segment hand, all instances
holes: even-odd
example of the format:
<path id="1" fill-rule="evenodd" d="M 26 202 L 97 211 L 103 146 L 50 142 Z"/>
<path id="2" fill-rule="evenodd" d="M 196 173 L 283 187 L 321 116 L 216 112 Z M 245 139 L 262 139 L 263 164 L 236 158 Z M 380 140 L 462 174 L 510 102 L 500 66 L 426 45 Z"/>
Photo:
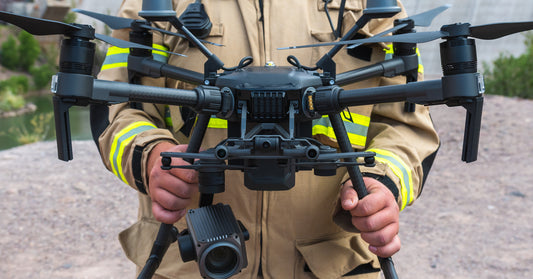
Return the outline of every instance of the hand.
<path id="1" fill-rule="evenodd" d="M 399 230 L 399 208 L 395 199 L 392 193 L 385 185 L 373 178 L 364 177 L 364 182 L 369 192 L 369 194 L 359 201 L 357 194 L 353 188 L 351 181 L 347 181 L 343 186 L 341 192 L 341 202 L 343 209 L 349 211 L 352 217 L 352 224 L 361 231 L 361 237 L 369 244 L 369 250 L 378 256 L 385 258 L 391 256 L 400 250 L 401 244 L 398 234 Z"/>
<path id="2" fill-rule="evenodd" d="M 173 224 L 186 215 L 186 208 L 191 204 L 193 195 L 198 191 L 198 176 L 196 170 L 173 168 L 170 170 L 161 170 L 161 158 L 159 154 L 162 152 L 185 152 L 188 145 L 177 145 L 167 142 L 160 143 L 150 152 L 147 171 L 149 172 L 149 191 L 152 202 L 152 211 L 156 220 L 168 224 Z M 182 165 L 189 164 L 180 158 L 172 158 L 172 165 Z"/>

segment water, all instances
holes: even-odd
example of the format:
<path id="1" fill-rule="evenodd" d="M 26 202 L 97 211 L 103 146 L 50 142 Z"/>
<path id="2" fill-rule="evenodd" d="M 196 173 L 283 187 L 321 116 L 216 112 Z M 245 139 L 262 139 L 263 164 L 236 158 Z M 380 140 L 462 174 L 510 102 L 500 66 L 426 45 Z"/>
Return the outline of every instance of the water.
<path id="1" fill-rule="evenodd" d="M 4 118 L 0 118 L 0 150 L 8 149 L 20 145 L 16 140 L 17 134 L 12 130 L 15 128 L 25 127 L 29 131 L 35 130 L 30 123 L 31 119 L 43 113 L 52 115 L 51 119 L 45 123 L 40 123 L 40 125 L 44 125 L 44 127 L 48 127 L 48 131 L 45 136 L 44 140 L 55 141 L 55 128 L 53 116 L 53 107 L 51 93 L 44 96 L 34 97 L 28 98 L 28 102 L 32 102 L 37 106 L 37 110 L 34 112 L 15 117 Z M 70 114 L 70 121 L 72 140 L 83 140 L 92 139 L 90 130 L 89 113 L 88 107 L 73 107 L 69 110 Z"/>

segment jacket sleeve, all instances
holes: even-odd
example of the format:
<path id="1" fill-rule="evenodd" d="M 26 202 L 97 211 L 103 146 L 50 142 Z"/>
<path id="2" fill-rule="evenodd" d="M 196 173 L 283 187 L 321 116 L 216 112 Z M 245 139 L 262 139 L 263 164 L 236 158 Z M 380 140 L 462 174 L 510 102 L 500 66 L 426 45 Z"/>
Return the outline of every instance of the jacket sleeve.
<path id="1" fill-rule="evenodd" d="M 98 125 L 102 126 L 97 136 L 93 135 L 97 140 L 100 154 L 103 162 L 108 170 L 112 171 L 120 180 L 143 193 L 147 193 L 146 163 L 149 153 L 156 144 L 162 141 L 167 141 L 178 143 L 168 128 L 164 118 L 165 106 L 143 103 L 140 108 L 129 103 L 123 103 L 110 106 L 107 112 L 108 116 L 106 120 L 102 120 Z M 115 47 L 110 47 L 98 78 L 108 80 L 128 82 L 127 59 L 130 49 L 122 49 Z M 137 18 L 137 13 L 141 8 L 141 1 L 124 1 L 117 16 L 133 18 Z M 143 78 L 142 83 L 151 86 L 165 86 L 165 79 Z M 129 40 L 129 29 L 115 30 L 112 36 L 122 39 Z M 162 42 L 162 38 L 154 34 L 154 45 Z"/>
<path id="2" fill-rule="evenodd" d="M 376 152 L 376 167 L 362 167 L 361 170 L 364 176 L 374 177 L 384 183 L 393 193 L 396 197 L 401 210 L 413 203 L 420 194 L 440 144 L 429 113 L 429 107 L 417 105 L 415 112 L 404 112 L 404 101 L 395 103 L 374 104 L 370 117 L 365 150 Z M 384 31 L 392 25 L 392 19 L 372 20 L 369 29 L 374 34 Z M 380 78 L 379 86 L 395 85 L 405 83 L 405 76 L 398 76 L 393 78 Z M 407 17 L 402 4 L 398 0 L 398 4 L 402 7 L 402 11 L 397 17 Z M 423 80 L 423 66 L 419 64 L 419 80 Z"/>
<path id="3" fill-rule="evenodd" d="M 373 168 L 362 167 L 361 171 L 367 176 L 378 175 L 396 196 L 401 210 L 412 203 L 420 195 L 425 180 L 428 174 L 439 146 L 439 139 L 432 122 L 429 112 L 429 107 L 417 105 L 415 112 L 404 112 L 404 102 L 399 103 L 387 103 L 375 105 L 372 111 L 368 133 L 366 150 L 375 152 L 377 166 Z M 394 79 L 383 79 L 383 85 L 390 85 L 395 83 Z M 397 187 L 391 187 L 391 181 Z"/>

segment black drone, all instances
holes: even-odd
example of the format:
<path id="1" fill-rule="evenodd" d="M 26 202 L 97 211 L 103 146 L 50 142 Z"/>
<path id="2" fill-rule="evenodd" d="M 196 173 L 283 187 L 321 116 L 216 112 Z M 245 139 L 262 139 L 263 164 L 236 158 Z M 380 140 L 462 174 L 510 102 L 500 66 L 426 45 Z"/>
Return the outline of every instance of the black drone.
<path id="1" fill-rule="evenodd" d="M 395 0 L 385 1 L 369 0 L 361 18 L 339 41 L 323 44 L 289 47 L 285 49 L 331 45 L 335 46 L 313 66 L 301 65 L 295 56 L 287 56 L 291 67 L 251 67 L 252 57 L 244 57 L 236 67 L 229 68 L 203 44 L 214 44 L 200 39 L 209 33 L 211 24 L 199 0 L 192 4 L 179 19 L 170 0 L 144 1 L 140 14 L 145 20 L 126 19 L 79 10 L 75 10 L 103 21 L 114 29 L 131 28 L 129 42 L 97 34 L 91 26 L 65 23 L 0 12 L 0 20 L 13 24 L 35 35 L 61 34 L 65 36 L 62 42 L 58 74 L 53 77 L 52 87 L 59 159 L 67 161 L 73 159 L 69 123 L 69 107 L 74 106 L 103 106 L 125 102 L 145 102 L 189 107 L 199 115 L 186 153 L 162 153 L 164 168 L 192 168 L 199 172 L 201 197 L 200 208 L 187 212 L 188 232 L 179 233 L 172 225 L 162 224 L 151 254 L 139 278 L 150 278 L 154 273 L 171 242 L 178 240 L 183 261 L 197 260 L 203 277 L 210 278 L 228 278 L 247 266 L 244 243 L 248 238 L 246 229 L 233 215 L 228 205 L 212 205 L 213 195 L 224 191 L 224 170 L 235 169 L 244 171 L 246 187 L 257 190 L 286 190 L 294 186 L 295 172 L 313 170 L 316 176 L 334 175 L 338 167 L 346 167 L 360 199 L 367 194 L 358 165 L 374 166 L 373 152 L 353 152 L 340 113 L 350 106 L 404 101 L 408 104 L 462 106 L 467 110 L 462 160 L 469 163 L 477 159 L 484 89 L 483 78 L 477 71 L 475 39 L 495 39 L 511 34 L 533 29 L 533 22 L 503 23 L 475 26 L 456 24 L 443 26 L 440 31 L 415 33 L 414 26 L 429 26 L 433 18 L 450 6 L 443 6 L 424 13 L 395 21 L 395 27 L 368 39 L 351 40 L 371 19 L 390 17 L 401 11 Z M 207 57 L 202 74 L 156 61 L 152 57 L 152 31 L 185 37 Z M 92 74 L 96 38 L 119 47 L 131 49 L 128 62 L 129 83 L 96 80 Z M 336 73 L 333 57 L 347 44 L 351 49 L 364 43 L 392 42 L 395 49 L 393 59 L 343 73 Z M 415 44 L 439 39 L 445 40 L 441 44 L 442 79 L 417 82 L 418 60 Z M 211 115 L 228 120 L 228 138 L 213 148 L 198 152 Z M 311 138 L 311 120 L 327 115 L 332 123 L 341 153 Z M 408 84 L 345 91 L 341 86 L 378 76 L 391 76 L 406 75 Z M 171 89 L 139 85 L 139 78 L 144 76 L 172 78 L 199 85 L 193 90 Z M 209 269 L 210 254 L 218 249 L 230 250 L 236 259 L 231 264 L 215 271 Z M 386 278 L 398 278 L 391 259 L 379 258 Z M 170 22 L 180 33 L 175 33 L 153 27 L 150 23 L 158 21 Z M 193 164 L 189 166 L 171 166 L 171 157 L 180 157 Z M 201 224 L 213 219 L 213 225 L 207 228 Z M 407 112 L 413 109 L 406 105 Z"/>

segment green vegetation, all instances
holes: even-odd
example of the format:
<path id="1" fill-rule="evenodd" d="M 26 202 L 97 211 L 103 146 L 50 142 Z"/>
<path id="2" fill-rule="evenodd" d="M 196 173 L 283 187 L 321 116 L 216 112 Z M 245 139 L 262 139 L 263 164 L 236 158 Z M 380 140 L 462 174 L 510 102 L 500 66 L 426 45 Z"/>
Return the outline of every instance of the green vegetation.
<path id="1" fill-rule="evenodd" d="M 9 134 L 15 138 L 19 144 L 26 144 L 38 142 L 44 140 L 51 126 L 51 121 L 54 113 L 43 113 L 35 115 L 30 121 L 30 127 L 26 127 L 25 125 L 9 128 Z"/>
<path id="2" fill-rule="evenodd" d="M 30 69 L 30 72 L 33 77 L 33 81 L 35 88 L 35 89 L 39 90 L 43 89 L 47 87 L 51 80 L 51 77 L 57 72 L 56 65 L 45 64 L 40 66 L 35 66 Z"/>
<path id="3" fill-rule="evenodd" d="M 52 77 L 57 71 L 56 63 L 58 55 L 57 47 L 50 47 L 42 49 L 38 41 L 32 35 L 25 31 L 20 31 L 16 37 L 10 34 L 5 41 L 1 44 L 0 55 L 0 63 L 5 67 L 14 71 L 19 71 L 30 74 L 33 78 L 33 89 L 40 90 L 45 88 L 49 83 Z M 12 90 L 12 94 L 16 95 L 19 90 Z M 29 90 L 28 86 L 25 86 L 25 92 Z"/>
<path id="4" fill-rule="evenodd" d="M 28 71 L 34 64 L 41 53 L 41 49 L 38 41 L 29 33 L 25 31 L 21 31 L 18 36 L 19 44 L 18 49 L 20 61 L 20 68 L 25 71 Z"/>
<path id="5" fill-rule="evenodd" d="M 7 39 L 2 43 L 0 55 L 1 61 L 0 61 L 3 66 L 11 70 L 16 70 L 19 64 L 19 54 L 17 45 L 17 41 L 13 35 L 9 35 Z"/>
<path id="6" fill-rule="evenodd" d="M 9 79 L 0 82 L 0 111 L 7 111 L 19 109 L 25 106 L 26 102 L 23 96 L 29 89 L 28 78 L 25 76 L 19 75 L 21 76 L 14 76 Z"/>
<path id="7" fill-rule="evenodd" d="M 499 58 L 492 62 L 492 65 L 484 64 L 485 72 L 485 82 L 487 94 L 494 94 L 515 97 L 533 99 L 533 33 L 528 33 L 526 36 L 525 44 L 527 48 L 525 53 L 517 57 L 509 55 L 500 54 Z"/>

